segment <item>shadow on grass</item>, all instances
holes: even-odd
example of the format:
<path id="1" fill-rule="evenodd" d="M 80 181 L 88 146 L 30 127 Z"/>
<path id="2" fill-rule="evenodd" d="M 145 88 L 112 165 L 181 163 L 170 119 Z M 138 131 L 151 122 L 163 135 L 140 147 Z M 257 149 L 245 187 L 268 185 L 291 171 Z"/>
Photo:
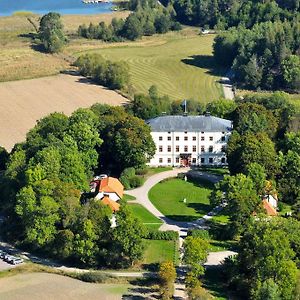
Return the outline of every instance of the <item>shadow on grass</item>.
<path id="1" fill-rule="evenodd" d="M 128 290 L 128 293 L 122 296 L 122 299 L 132 299 L 136 300 L 153 298 L 158 299 L 160 299 L 157 287 L 158 283 L 157 279 L 153 278 L 140 278 L 132 281 L 130 281 L 130 284 L 134 286 Z"/>
<path id="2" fill-rule="evenodd" d="M 217 266 L 219 267 L 210 268 L 205 271 L 205 276 L 203 282 L 204 287 L 210 291 L 216 298 L 224 299 L 228 299 L 228 295 L 226 291 L 227 288 L 224 284 L 223 276 L 222 271 L 222 266 Z"/>
<path id="3" fill-rule="evenodd" d="M 208 204 L 200 203 L 188 203 L 187 206 L 194 209 L 195 210 L 197 214 L 205 215 L 206 214 L 210 211 L 211 211 L 212 207 Z"/>
<path id="4" fill-rule="evenodd" d="M 199 217 L 199 216 L 180 215 L 166 215 L 167 218 L 174 221 L 179 222 L 189 222 L 194 221 L 200 218 Z M 169 224 L 170 224 L 172 225 L 173 224 L 169 222 Z M 174 223 L 174 225 L 178 225 L 176 224 Z"/>
<path id="5" fill-rule="evenodd" d="M 180 60 L 184 63 L 188 65 L 194 66 L 199 68 L 208 69 L 207 73 L 214 76 L 224 76 L 225 72 L 225 70 L 217 66 L 215 62 L 214 57 L 209 55 L 193 55 L 188 58 Z"/>

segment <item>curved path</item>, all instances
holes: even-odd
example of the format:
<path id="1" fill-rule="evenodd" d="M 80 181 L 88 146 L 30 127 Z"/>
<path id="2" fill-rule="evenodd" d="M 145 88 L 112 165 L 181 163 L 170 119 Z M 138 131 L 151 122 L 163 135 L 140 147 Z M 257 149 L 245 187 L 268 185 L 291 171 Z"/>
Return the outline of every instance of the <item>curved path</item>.
<path id="1" fill-rule="evenodd" d="M 174 221 L 166 217 L 153 205 L 148 196 L 150 189 L 158 183 L 165 179 L 175 177 L 180 173 L 186 173 L 194 177 L 198 177 L 215 183 L 222 179 L 222 176 L 213 175 L 208 173 L 199 171 L 193 170 L 189 168 L 175 168 L 169 171 L 159 173 L 152 176 L 145 181 L 144 185 L 136 189 L 132 190 L 126 191 L 127 194 L 133 196 L 138 200 L 134 201 L 142 205 L 150 212 L 155 216 L 163 221 L 164 223 L 160 228 L 161 231 L 171 230 L 178 231 L 180 236 L 186 236 L 188 229 L 194 227 L 203 228 L 205 220 L 210 216 L 205 216 L 193 222 L 182 222 Z"/>

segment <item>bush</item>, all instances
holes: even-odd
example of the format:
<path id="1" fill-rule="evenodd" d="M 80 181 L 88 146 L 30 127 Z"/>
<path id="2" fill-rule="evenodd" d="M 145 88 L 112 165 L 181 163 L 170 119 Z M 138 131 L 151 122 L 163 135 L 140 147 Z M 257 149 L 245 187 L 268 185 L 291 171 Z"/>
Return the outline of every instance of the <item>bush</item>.
<path id="1" fill-rule="evenodd" d="M 193 229 L 188 231 L 188 236 L 196 237 L 199 238 L 207 240 L 210 240 L 211 238 L 209 232 L 207 230 Z"/>
<path id="2" fill-rule="evenodd" d="M 174 240 L 174 241 L 178 239 L 179 237 L 179 236 L 178 232 L 174 231 L 163 231 L 149 230 L 146 234 L 144 238 L 154 240 Z"/>
<path id="3" fill-rule="evenodd" d="M 142 169 L 137 169 L 135 173 L 137 174 L 135 175 L 142 175 L 140 176 L 146 175 L 148 171 L 147 170 L 146 168 Z"/>
<path id="4" fill-rule="evenodd" d="M 134 176 L 129 179 L 129 183 L 131 188 L 136 188 L 142 186 L 144 182 L 143 178 L 136 175 Z"/>
<path id="5" fill-rule="evenodd" d="M 77 278 L 77 279 L 81 280 L 85 282 L 96 283 L 103 283 L 108 282 L 106 281 L 116 278 L 113 276 L 108 274 L 104 274 L 99 272 L 87 272 L 85 273 L 81 273 L 76 276 Z"/>

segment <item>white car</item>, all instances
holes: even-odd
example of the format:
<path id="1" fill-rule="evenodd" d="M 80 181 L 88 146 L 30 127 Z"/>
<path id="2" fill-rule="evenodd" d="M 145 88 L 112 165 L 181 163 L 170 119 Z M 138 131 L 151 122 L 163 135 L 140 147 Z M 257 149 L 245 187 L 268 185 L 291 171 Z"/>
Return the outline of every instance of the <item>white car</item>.
<path id="1" fill-rule="evenodd" d="M 21 258 L 18 258 L 16 257 L 12 259 L 11 263 L 14 265 L 20 264 L 24 262 L 25 261 Z"/>

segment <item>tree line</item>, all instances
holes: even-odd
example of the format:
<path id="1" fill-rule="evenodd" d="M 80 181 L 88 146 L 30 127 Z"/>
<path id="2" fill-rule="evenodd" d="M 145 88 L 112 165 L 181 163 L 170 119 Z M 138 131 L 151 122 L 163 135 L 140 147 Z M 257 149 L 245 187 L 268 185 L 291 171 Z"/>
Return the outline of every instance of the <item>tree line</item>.
<path id="1" fill-rule="evenodd" d="M 107 26 L 104 21 L 96 25 L 91 23 L 89 26 L 84 25 L 80 25 L 78 29 L 78 35 L 85 38 L 94 39 L 99 39 L 108 42 L 118 42 L 126 40 L 131 40 L 133 41 L 142 37 L 143 36 L 150 36 L 156 33 L 165 33 L 171 30 L 181 30 L 181 25 L 175 19 L 175 12 L 171 4 L 165 7 L 155 3 L 150 4 L 140 5 L 133 7 L 135 11 L 130 14 L 125 20 L 113 18 L 112 22 Z"/>
<path id="2" fill-rule="evenodd" d="M 299 0 L 290 0 L 286 1 L 278 0 L 263 1 L 243 0 L 193 0 L 177 0 L 173 1 L 167 0 L 163 0 L 162 2 L 165 6 L 172 2 L 176 15 L 176 19 L 182 23 L 199 26 L 214 28 L 222 30 L 232 27 L 242 26 L 248 28 L 252 27 L 258 23 L 270 21 L 278 21 L 291 20 L 299 14 L 300 9 Z"/>
<path id="3" fill-rule="evenodd" d="M 75 61 L 74 65 L 78 67 L 80 74 L 86 77 L 90 78 L 99 84 L 107 87 L 111 89 L 119 89 L 119 90 L 128 88 L 129 83 L 130 79 L 129 71 L 129 67 L 127 63 L 123 61 L 117 62 L 112 62 L 108 60 L 103 59 L 101 55 L 97 54 L 86 54 L 81 56 Z"/>
<path id="4" fill-rule="evenodd" d="M 265 89 L 269 90 L 276 89 L 284 89 L 292 91 L 300 91 L 300 59 L 299 55 L 300 43 L 300 30 L 299 21 L 296 20 L 292 22 L 283 22 L 279 21 L 256 24 L 253 28 L 249 29 L 241 27 L 219 34 L 215 39 L 214 46 L 214 57 L 217 63 L 223 67 L 232 68 L 234 74 L 232 79 L 241 86 L 252 89 Z"/>
<path id="5" fill-rule="evenodd" d="M 290 300 L 299 298 L 299 279 L 298 274 L 300 250 L 298 232 L 300 228 L 299 210 L 300 196 L 300 179 L 299 130 L 293 132 L 289 128 L 289 123 L 295 116 L 294 108 L 288 101 L 284 94 L 278 92 L 271 95 L 255 96 L 247 96 L 242 99 L 236 99 L 237 108 L 230 114 L 234 126 L 234 130 L 228 143 L 227 152 L 230 175 L 225 176 L 223 180 L 216 184 L 216 188 L 211 195 L 211 205 L 217 205 L 226 201 L 227 205 L 225 211 L 229 216 L 229 223 L 223 231 L 223 236 L 234 238 L 238 241 L 238 257 L 227 259 L 224 268 L 224 279 L 227 283 L 228 287 L 246 299 L 283 299 Z M 262 199 L 263 195 L 278 195 L 280 211 L 285 204 L 290 205 L 293 212 L 292 217 L 285 218 L 280 216 L 270 218 L 265 215 L 265 211 L 262 205 Z"/>

